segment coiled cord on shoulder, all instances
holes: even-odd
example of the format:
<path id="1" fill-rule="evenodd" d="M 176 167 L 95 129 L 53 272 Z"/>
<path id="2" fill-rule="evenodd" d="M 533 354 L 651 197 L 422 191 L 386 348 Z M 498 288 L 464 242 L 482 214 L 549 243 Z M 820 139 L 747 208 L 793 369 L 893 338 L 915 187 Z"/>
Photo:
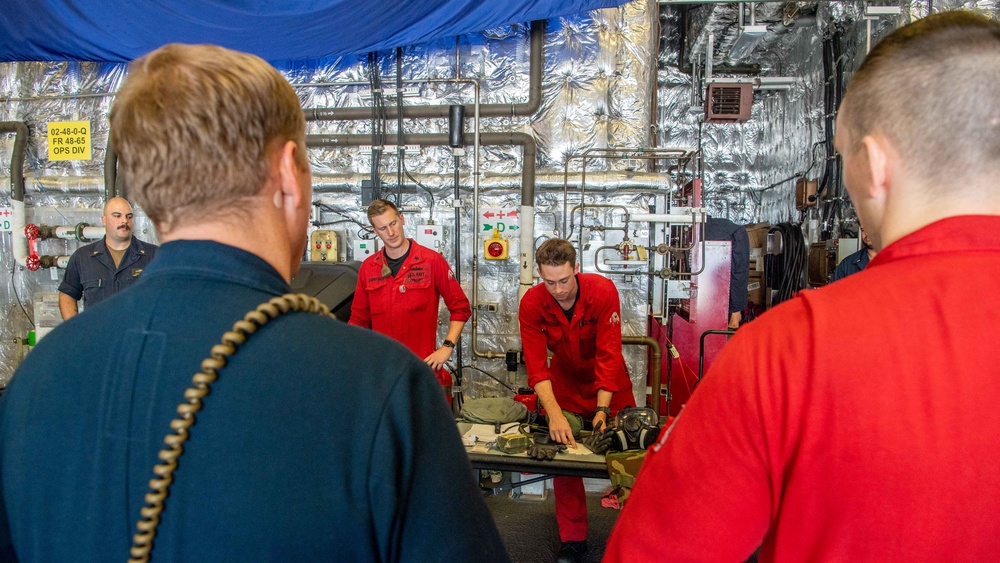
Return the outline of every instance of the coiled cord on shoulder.
<path id="1" fill-rule="evenodd" d="M 302 294 L 286 294 L 261 304 L 234 324 L 232 329 L 223 335 L 220 343 L 212 346 L 209 357 L 201 362 L 201 371 L 193 376 L 193 385 L 184 391 L 184 401 L 178 405 L 177 412 L 180 416 L 170 422 L 171 433 L 164 438 L 164 442 L 168 447 L 161 450 L 158 455 L 162 463 L 155 465 L 153 471 L 156 476 L 149 483 L 150 490 L 144 498 L 146 504 L 140 511 L 140 518 L 130 551 L 129 563 L 145 563 L 149 561 L 153 542 L 170 485 L 191 426 L 195 423 L 196 414 L 203 406 L 203 399 L 210 393 L 210 385 L 218 379 L 218 371 L 225 366 L 229 357 L 236 353 L 252 334 L 270 321 L 288 312 L 303 311 L 332 317 L 328 307 L 313 297 Z"/>

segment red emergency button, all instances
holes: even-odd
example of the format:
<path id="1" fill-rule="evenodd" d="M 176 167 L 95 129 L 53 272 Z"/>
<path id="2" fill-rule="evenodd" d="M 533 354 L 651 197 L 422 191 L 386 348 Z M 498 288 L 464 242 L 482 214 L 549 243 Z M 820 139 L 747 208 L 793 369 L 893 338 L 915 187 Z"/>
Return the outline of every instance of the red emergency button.
<path id="1" fill-rule="evenodd" d="M 498 242 L 493 242 L 488 245 L 488 253 L 493 257 L 497 258 L 502 256 L 504 252 L 504 248 L 502 244 Z"/>

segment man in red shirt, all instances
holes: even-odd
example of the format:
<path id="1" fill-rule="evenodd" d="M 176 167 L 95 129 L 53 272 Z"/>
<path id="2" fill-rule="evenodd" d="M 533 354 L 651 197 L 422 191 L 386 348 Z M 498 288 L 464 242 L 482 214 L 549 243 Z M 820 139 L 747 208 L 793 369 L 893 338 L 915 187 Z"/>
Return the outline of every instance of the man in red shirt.
<path id="1" fill-rule="evenodd" d="M 549 433 L 552 440 L 575 448 L 576 444 L 570 425 L 562 410 L 591 418 L 595 429 L 600 424 L 607 426 L 610 416 L 622 408 L 636 405 L 622 352 L 620 302 L 617 290 L 611 281 L 599 275 L 580 273 L 575 248 L 567 240 L 549 239 L 536 250 L 535 259 L 543 283 L 530 288 L 522 298 L 519 308 L 520 331 L 529 384 L 534 390 L 548 417 Z M 586 495 L 582 479 L 577 477 L 555 477 L 553 481 L 557 519 L 562 543 L 558 561 L 578 561 L 586 549 L 587 523 Z"/>
<path id="2" fill-rule="evenodd" d="M 428 249 L 405 237 L 404 231 L 405 219 L 393 203 L 383 200 L 375 200 L 369 206 L 367 214 L 375 232 L 383 243 L 383 249 L 365 260 L 360 267 L 349 324 L 373 329 L 402 343 L 432 368 L 443 386 L 451 386 L 451 376 L 442 366 L 450 358 L 466 322 L 471 316 L 470 304 L 452 270 L 439 252 Z M 442 296 L 450 313 L 448 333 L 440 346 L 436 343 L 439 300 Z"/>
<path id="3" fill-rule="evenodd" d="M 847 190 L 878 252 L 865 270 L 819 290 L 802 292 L 740 330 L 726 346 L 675 423 L 650 450 L 606 551 L 607 561 L 744 561 L 759 547 L 761 561 L 988 561 L 1000 558 L 997 517 L 1000 500 L 1000 460 L 995 441 L 1000 432 L 1000 364 L 992 360 L 1000 342 L 1000 289 L 1000 95 L 1000 23 L 965 10 L 934 14 L 893 32 L 874 48 L 853 77 L 838 113 L 835 144 L 843 159 Z"/>

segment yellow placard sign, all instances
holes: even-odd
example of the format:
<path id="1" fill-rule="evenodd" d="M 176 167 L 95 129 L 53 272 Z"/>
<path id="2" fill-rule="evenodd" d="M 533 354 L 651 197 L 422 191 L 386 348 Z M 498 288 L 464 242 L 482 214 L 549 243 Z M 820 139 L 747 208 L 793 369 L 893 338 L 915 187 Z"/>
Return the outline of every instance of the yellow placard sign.
<path id="1" fill-rule="evenodd" d="M 91 160 L 91 125 L 89 121 L 63 121 L 61 122 L 48 122 L 48 157 L 50 161 L 75 160 Z"/>

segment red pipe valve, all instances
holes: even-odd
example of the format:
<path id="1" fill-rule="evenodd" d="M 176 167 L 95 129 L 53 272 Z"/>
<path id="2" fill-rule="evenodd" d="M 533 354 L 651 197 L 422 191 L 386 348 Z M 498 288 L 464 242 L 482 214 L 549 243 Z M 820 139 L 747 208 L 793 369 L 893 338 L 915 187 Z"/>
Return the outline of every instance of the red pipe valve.
<path id="1" fill-rule="evenodd" d="M 31 271 L 36 271 L 40 268 L 41 262 L 37 250 L 37 241 L 39 237 L 39 229 L 37 225 L 33 224 L 26 224 L 24 231 L 28 246 L 28 255 L 26 258 L 26 267 Z"/>

